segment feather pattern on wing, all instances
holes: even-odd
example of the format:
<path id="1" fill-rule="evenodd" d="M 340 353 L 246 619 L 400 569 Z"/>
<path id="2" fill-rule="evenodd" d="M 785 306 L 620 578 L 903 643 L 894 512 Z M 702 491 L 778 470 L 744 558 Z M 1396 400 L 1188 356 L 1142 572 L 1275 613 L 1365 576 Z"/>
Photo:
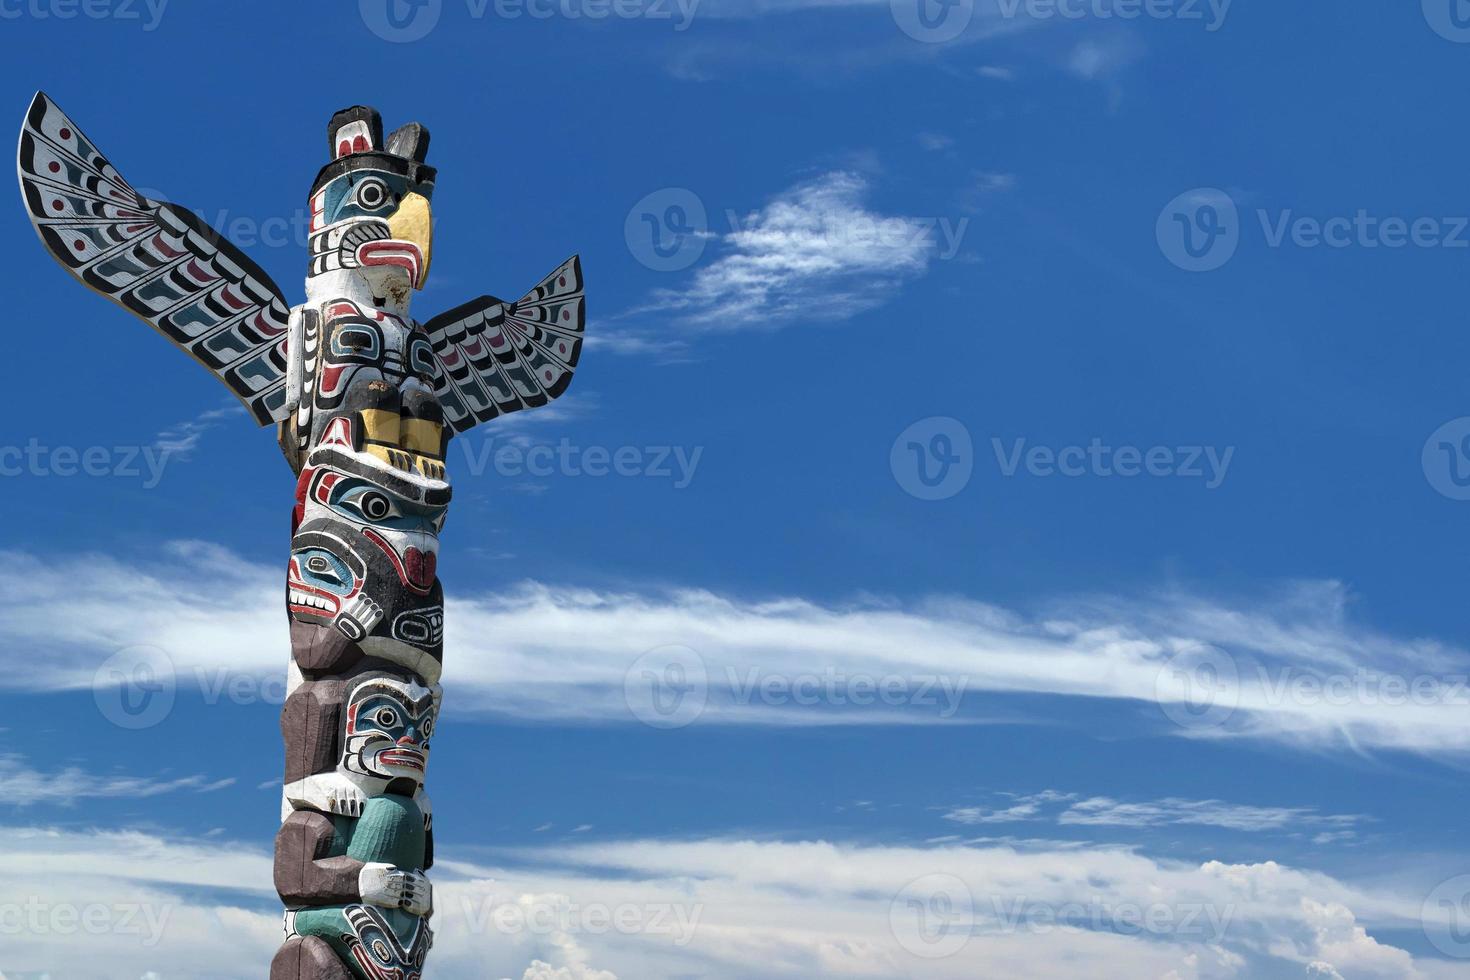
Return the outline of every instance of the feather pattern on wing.
<path id="1" fill-rule="evenodd" d="M 570 385 L 581 351 L 585 322 L 583 283 L 579 257 L 574 255 L 517 302 L 509 304 L 486 295 L 437 316 L 423 326 L 439 360 L 440 372 L 435 384 L 437 397 L 451 426 L 460 433 L 500 415 L 540 406 L 562 395 Z"/>
<path id="2" fill-rule="evenodd" d="M 27 112 L 18 147 L 19 180 L 29 216 L 47 249 L 76 278 L 145 321 L 221 379 L 262 425 L 284 418 L 288 306 L 278 287 L 253 261 L 187 209 L 139 195 L 45 93 L 38 93 Z"/>

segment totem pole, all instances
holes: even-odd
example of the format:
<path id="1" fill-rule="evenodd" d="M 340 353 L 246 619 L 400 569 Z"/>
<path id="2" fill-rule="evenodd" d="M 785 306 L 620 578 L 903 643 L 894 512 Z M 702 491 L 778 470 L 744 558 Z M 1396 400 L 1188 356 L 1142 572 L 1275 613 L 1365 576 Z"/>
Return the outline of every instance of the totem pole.
<path id="1" fill-rule="evenodd" d="M 292 652 L 282 724 L 286 758 L 281 829 L 276 839 L 275 884 L 286 908 L 286 941 L 271 965 L 271 980 L 419 980 L 432 938 L 432 811 L 425 788 L 429 750 L 441 701 L 444 596 L 436 573 L 437 545 L 451 495 L 445 463 L 449 437 L 499 415 L 545 404 L 567 390 L 579 357 L 585 320 L 580 264 L 575 255 L 514 304 L 484 295 L 421 324 L 409 317 L 409 299 L 430 271 L 434 169 L 426 164 L 430 133 L 412 122 L 384 137 L 380 115 L 358 105 L 333 115 L 328 128 L 330 159 L 311 185 L 307 303 L 291 308 L 264 271 L 190 211 L 137 194 L 46 94 L 37 94 L 27 113 L 19 143 L 19 176 L 26 209 L 47 250 L 76 278 L 139 317 L 221 379 L 261 425 L 276 424 L 280 446 L 297 479 L 286 593 Z"/>

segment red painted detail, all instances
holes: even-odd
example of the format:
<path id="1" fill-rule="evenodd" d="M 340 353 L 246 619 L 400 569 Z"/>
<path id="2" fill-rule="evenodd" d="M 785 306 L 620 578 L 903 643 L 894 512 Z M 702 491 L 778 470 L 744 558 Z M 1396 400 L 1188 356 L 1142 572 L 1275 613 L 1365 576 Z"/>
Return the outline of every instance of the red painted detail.
<path id="1" fill-rule="evenodd" d="M 72 134 L 69 128 L 63 127 L 59 131 L 60 139 L 67 140 L 71 139 Z"/>
<path id="2" fill-rule="evenodd" d="M 85 241 L 81 239 L 76 239 L 73 244 L 76 251 L 80 252 L 85 251 L 86 245 Z"/>
<path id="3" fill-rule="evenodd" d="M 59 163 L 55 161 L 49 162 L 49 168 L 50 172 L 54 173 L 58 173 L 61 168 Z"/>
<path id="4" fill-rule="evenodd" d="M 366 137 L 362 135 L 358 135 L 353 139 L 352 150 L 355 152 L 365 152 L 370 148 Z"/>
<path id="5" fill-rule="evenodd" d="M 63 201 L 59 199 L 53 200 L 53 209 L 59 211 L 64 209 L 65 205 Z"/>
<path id="6" fill-rule="evenodd" d="M 351 145 L 348 141 L 344 140 L 339 143 L 337 155 L 339 158 L 347 155 L 353 150 Z"/>
<path id="7" fill-rule="evenodd" d="M 368 242 L 358 246 L 356 253 L 360 266 L 398 266 L 408 271 L 412 286 L 418 286 L 423 265 L 423 255 L 418 246 L 410 242 L 389 239 Z"/>

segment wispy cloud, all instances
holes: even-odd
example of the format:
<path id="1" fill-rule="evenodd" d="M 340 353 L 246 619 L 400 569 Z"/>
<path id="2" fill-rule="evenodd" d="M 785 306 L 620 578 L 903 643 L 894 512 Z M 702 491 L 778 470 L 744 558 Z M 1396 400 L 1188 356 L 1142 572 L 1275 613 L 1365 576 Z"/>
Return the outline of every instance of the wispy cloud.
<path id="1" fill-rule="evenodd" d="M 197 448 L 206 432 L 225 420 L 248 418 L 243 406 L 233 402 L 227 406 L 205 411 L 194 419 L 181 422 L 159 433 L 154 442 L 155 449 L 172 457 L 185 457 Z"/>
<path id="2" fill-rule="evenodd" d="M 1460 757 L 1470 752 L 1470 728 L 1464 724 L 1470 654 L 1446 644 L 1385 634 L 1353 620 L 1345 588 L 1331 581 L 1278 587 L 1269 599 L 1228 601 L 1181 592 L 1057 599 L 1030 613 L 955 597 L 818 602 L 795 595 L 758 600 L 695 589 L 599 590 L 528 582 L 449 600 L 446 681 L 456 685 L 455 709 L 514 717 L 631 723 L 642 717 L 635 697 L 662 657 L 680 657 L 696 682 L 687 692 L 700 724 L 914 724 L 1008 720 L 1065 723 L 1066 713 L 1044 703 L 987 698 L 985 716 L 963 703 L 967 693 L 1036 694 L 1137 703 L 1139 729 L 1202 738 L 1257 738 L 1358 752 L 1391 749 Z M 25 689 L 89 689 L 99 662 L 115 650 L 139 644 L 159 648 L 182 679 L 248 671 L 266 681 L 279 676 L 287 639 L 280 608 L 280 569 L 244 561 L 220 548 L 196 542 L 165 546 L 166 561 L 125 561 L 103 555 L 2 553 L 0 579 L 0 685 Z"/>
<path id="3" fill-rule="evenodd" d="M 796 319 L 819 322 L 843 319 L 892 299 L 902 283 L 923 274 L 942 247 L 937 220 L 879 213 L 868 206 L 870 179 L 857 171 L 833 171 L 791 187 L 754 212 L 732 217 L 735 227 L 711 242 L 717 257 L 698 269 L 687 287 L 657 290 L 645 304 L 625 315 L 666 314 L 689 326 L 709 331 L 780 327 Z"/>
<path id="4" fill-rule="evenodd" d="M 1099 796 L 1082 798 L 1075 794 L 1049 790 L 1040 793 L 1010 796 L 996 806 L 970 806 L 953 808 L 945 814 L 945 819 L 964 825 L 978 825 L 1043 820 L 1061 825 L 1106 826 L 1141 829 L 1169 826 L 1198 826 L 1246 832 L 1319 830 L 1317 843 L 1352 839 L 1366 816 L 1322 814 L 1314 808 L 1245 805 L 1217 800 L 1194 800 L 1174 798 L 1140 802 L 1126 802 Z"/>
<path id="5" fill-rule="evenodd" d="M 4 803 L 23 807 L 42 804 L 67 806 L 91 799 L 141 799 L 181 792 L 206 793 L 221 790 L 235 784 L 234 778 L 212 780 L 200 775 L 170 779 L 153 776 L 131 776 L 112 773 L 92 773 L 77 767 L 69 767 L 53 772 L 42 772 L 31 767 L 21 755 L 3 752 L 0 756 L 0 784 L 5 786 Z"/>

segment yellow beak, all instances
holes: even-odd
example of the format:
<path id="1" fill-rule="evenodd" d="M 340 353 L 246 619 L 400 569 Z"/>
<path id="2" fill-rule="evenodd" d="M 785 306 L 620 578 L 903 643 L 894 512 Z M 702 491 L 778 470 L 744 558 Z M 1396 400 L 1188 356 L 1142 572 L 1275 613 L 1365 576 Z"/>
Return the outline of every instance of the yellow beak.
<path id="1" fill-rule="evenodd" d="M 423 265 L 415 287 L 421 289 L 428 278 L 431 258 L 432 236 L 432 212 L 428 199 L 411 191 L 402 201 L 398 209 L 387 219 L 392 239 L 414 243 L 422 253 Z"/>

